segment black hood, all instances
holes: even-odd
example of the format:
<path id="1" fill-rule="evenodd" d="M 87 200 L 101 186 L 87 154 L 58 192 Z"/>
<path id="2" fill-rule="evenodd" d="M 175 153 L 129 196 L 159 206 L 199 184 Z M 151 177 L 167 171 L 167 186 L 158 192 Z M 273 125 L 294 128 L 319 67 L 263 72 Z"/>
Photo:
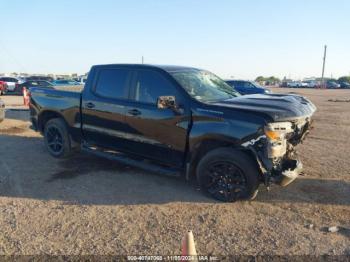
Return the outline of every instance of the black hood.
<path id="1" fill-rule="evenodd" d="M 286 121 L 295 120 L 301 118 L 311 117 L 316 110 L 315 105 L 310 101 L 302 96 L 289 94 L 256 94 L 250 95 L 241 96 L 227 100 L 214 103 L 216 105 L 222 106 L 230 108 L 235 108 L 250 111 L 260 112 L 268 115 L 275 121 Z"/>

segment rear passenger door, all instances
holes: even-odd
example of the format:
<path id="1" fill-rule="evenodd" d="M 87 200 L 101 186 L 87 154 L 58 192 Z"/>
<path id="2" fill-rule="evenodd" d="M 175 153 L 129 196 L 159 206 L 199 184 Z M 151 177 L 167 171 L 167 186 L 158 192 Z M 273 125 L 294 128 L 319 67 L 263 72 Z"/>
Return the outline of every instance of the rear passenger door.
<path id="1" fill-rule="evenodd" d="M 128 142 L 131 152 L 162 163 L 178 167 L 182 166 L 186 145 L 187 131 L 190 119 L 190 113 L 189 108 L 178 89 L 168 76 L 158 70 L 148 69 L 137 69 L 134 74 L 132 84 L 132 92 L 126 113 L 126 122 L 128 126 Z M 175 96 L 176 104 L 181 108 L 180 113 L 168 108 L 164 109 L 158 109 L 157 104 L 158 96 Z"/>
<path id="2" fill-rule="evenodd" d="M 130 80 L 131 80 L 131 70 L 127 68 L 109 67 L 96 69 L 95 77 L 91 84 L 85 87 L 82 97 L 82 128 L 84 140 L 90 144 L 122 151 L 126 150 L 125 135 L 127 128 L 125 121 L 125 117 L 126 107 L 128 104 Z"/>

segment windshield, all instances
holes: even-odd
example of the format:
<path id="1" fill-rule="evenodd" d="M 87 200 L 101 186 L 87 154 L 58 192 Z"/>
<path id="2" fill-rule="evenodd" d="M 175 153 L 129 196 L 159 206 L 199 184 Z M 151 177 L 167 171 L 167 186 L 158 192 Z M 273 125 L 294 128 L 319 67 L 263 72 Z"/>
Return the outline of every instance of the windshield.
<path id="1" fill-rule="evenodd" d="M 172 72 L 170 73 L 184 88 L 193 98 L 202 102 L 211 102 L 225 100 L 240 96 L 240 94 L 227 84 L 223 80 L 211 73 L 207 71 L 193 70 L 184 71 Z"/>

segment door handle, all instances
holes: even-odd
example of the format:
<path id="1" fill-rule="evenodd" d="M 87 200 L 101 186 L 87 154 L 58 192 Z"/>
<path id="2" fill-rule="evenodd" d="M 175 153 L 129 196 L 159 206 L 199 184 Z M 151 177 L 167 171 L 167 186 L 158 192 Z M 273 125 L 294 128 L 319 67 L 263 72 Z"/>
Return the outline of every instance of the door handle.
<path id="1" fill-rule="evenodd" d="M 95 107 L 95 104 L 91 102 L 87 102 L 89 103 L 85 103 L 85 105 L 87 108 L 91 108 L 90 109 Z"/>
<path id="2" fill-rule="evenodd" d="M 134 116 L 141 115 L 141 111 L 140 111 L 137 109 L 131 109 L 133 110 L 129 110 L 128 113 L 129 114 Z"/>

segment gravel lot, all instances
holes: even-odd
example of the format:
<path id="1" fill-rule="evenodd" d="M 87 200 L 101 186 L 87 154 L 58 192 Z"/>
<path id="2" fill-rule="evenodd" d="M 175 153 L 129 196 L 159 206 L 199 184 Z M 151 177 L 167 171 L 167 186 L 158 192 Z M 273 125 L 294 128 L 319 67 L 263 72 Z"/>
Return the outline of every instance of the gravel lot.
<path id="1" fill-rule="evenodd" d="M 265 254 L 292 255 L 350 254 L 350 101 L 350 90 L 273 89 L 276 92 L 292 92 L 302 94 L 310 98 L 319 107 L 314 119 L 314 128 L 304 143 L 299 148 L 299 153 L 305 167 L 306 176 L 302 177 L 285 189 L 274 185 L 269 193 L 263 187 L 255 201 L 226 204 L 216 202 L 203 196 L 195 187 L 181 180 L 152 174 L 106 160 L 80 154 L 69 160 L 57 160 L 49 156 L 44 147 L 42 137 L 29 129 L 28 112 L 21 108 L 22 98 L 10 96 L 1 97 L 10 108 L 6 113 L 6 119 L 0 125 L 0 254 L 60 254 L 67 255 L 90 254 L 98 255 L 135 254 L 153 255 L 160 254 L 179 254 L 182 235 L 189 229 L 193 230 L 196 242 L 197 250 L 200 254 L 226 255 L 231 254 L 261 255 Z M 333 233 L 327 232 L 329 226 L 338 226 L 340 231 Z"/>

